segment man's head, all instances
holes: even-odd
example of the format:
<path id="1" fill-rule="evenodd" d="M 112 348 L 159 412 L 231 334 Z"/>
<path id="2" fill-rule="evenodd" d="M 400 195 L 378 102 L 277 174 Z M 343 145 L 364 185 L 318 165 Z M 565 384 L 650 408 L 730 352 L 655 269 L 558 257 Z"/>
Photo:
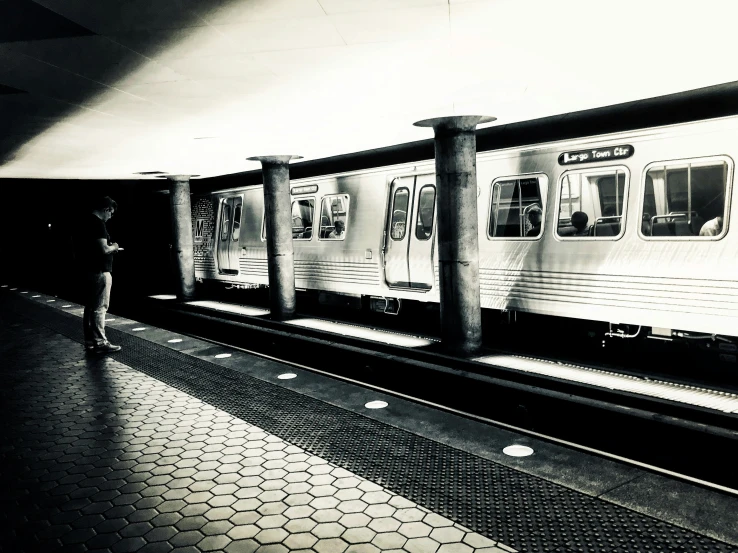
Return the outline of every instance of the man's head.
<path id="1" fill-rule="evenodd" d="M 108 196 L 106 196 L 96 200 L 93 204 L 93 212 L 105 222 L 107 222 L 117 210 L 118 206 L 117 203 Z"/>
<path id="2" fill-rule="evenodd" d="M 335 221 L 334 225 L 336 234 L 339 234 L 343 232 L 345 228 L 345 226 L 344 222 L 340 221 Z"/>
<path id="3" fill-rule="evenodd" d="M 532 225 L 536 226 L 540 224 L 542 219 L 542 210 L 537 206 L 533 206 L 528 212 L 528 219 Z"/>
<path id="4" fill-rule="evenodd" d="M 585 212 L 577 211 L 571 215 L 571 224 L 580 231 L 584 229 L 588 222 L 588 216 Z"/>

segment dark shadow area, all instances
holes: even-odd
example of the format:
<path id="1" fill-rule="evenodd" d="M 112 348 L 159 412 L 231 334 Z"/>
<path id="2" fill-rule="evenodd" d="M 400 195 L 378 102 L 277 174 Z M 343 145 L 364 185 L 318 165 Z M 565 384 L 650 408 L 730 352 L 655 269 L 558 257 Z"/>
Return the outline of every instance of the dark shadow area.
<path id="1" fill-rule="evenodd" d="M 31 0 L 0 0 L 0 47 L 7 47 L 0 55 L 0 165 L 13 159 L 24 144 L 72 115 L 95 96 L 116 92 L 104 85 L 113 86 L 121 79 L 132 73 L 159 53 L 175 45 L 182 35 L 183 29 L 205 25 L 201 20 L 202 12 L 212 8 L 212 3 L 199 4 L 183 0 L 150 0 L 140 18 L 155 17 L 163 22 L 145 43 L 135 51 L 114 42 L 110 43 L 104 53 L 98 52 L 92 54 L 77 46 L 77 51 L 71 50 L 62 65 L 54 55 L 54 63 L 34 57 L 34 41 L 93 36 L 103 36 Z M 102 2 L 92 8 L 98 18 L 115 21 L 122 5 Z M 105 55 L 108 64 L 87 63 L 88 58 L 93 59 Z M 223 0 L 222 4 L 239 0 Z"/>
<path id="2" fill-rule="evenodd" d="M 118 203 L 118 211 L 107 225 L 111 239 L 118 242 L 125 250 L 116 254 L 113 267 L 114 282 L 111 300 L 111 309 L 126 302 L 127 298 L 170 291 L 173 283 L 169 259 L 169 248 L 171 233 L 169 195 L 151 192 L 151 187 L 160 184 L 149 181 L 127 182 L 105 181 L 42 181 L 6 180 L 2 183 L 6 228 L 11 229 L 6 246 L 6 262 L 2 271 L 2 284 L 36 289 L 77 301 L 81 301 L 72 238 L 73 229 L 82 216 L 90 211 L 90 203 L 95 197 L 109 195 Z"/>

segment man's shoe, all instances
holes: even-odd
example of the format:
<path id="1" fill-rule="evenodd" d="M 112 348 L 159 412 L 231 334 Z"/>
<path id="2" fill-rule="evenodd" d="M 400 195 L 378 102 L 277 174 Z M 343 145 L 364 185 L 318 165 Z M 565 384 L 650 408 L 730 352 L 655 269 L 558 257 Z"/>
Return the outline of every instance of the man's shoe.
<path id="1" fill-rule="evenodd" d="M 94 350 L 95 353 L 110 353 L 120 351 L 122 348 L 118 345 L 114 345 L 108 342 L 108 343 L 95 347 Z"/>

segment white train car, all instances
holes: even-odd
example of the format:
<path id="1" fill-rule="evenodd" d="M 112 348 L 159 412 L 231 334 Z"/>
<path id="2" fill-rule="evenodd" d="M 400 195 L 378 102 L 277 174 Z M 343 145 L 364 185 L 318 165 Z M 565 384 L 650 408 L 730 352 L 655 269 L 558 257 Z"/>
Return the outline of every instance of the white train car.
<path id="1" fill-rule="evenodd" d="M 738 232 L 730 232 L 731 214 L 737 210 L 733 196 L 734 161 L 738 155 L 738 116 L 478 153 L 477 166 L 481 300 L 483 308 L 649 327 L 653 335 L 676 336 L 678 331 L 694 335 L 738 336 Z M 296 288 L 357 298 L 370 295 L 373 307 L 395 313 L 401 301 L 439 302 L 436 234 L 434 161 L 291 181 Z M 192 200 L 197 280 L 220 281 L 239 288 L 268 284 L 262 189 L 259 185 L 214 193 Z"/>

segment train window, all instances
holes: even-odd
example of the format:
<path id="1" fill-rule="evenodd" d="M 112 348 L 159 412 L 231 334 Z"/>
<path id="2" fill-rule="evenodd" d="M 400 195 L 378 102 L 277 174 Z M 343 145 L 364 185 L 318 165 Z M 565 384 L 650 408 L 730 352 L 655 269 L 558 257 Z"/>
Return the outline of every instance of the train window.
<path id="1" fill-rule="evenodd" d="M 727 198 L 732 170 L 732 162 L 727 158 L 709 158 L 663 163 L 650 164 L 646 171 L 642 217 L 641 235 L 647 238 L 662 238 L 676 237 L 682 239 L 696 238 L 708 239 L 712 237 L 722 238 L 727 230 Z"/>
<path id="2" fill-rule="evenodd" d="M 434 218 L 435 202 L 435 187 L 431 185 L 426 185 L 420 190 L 418 205 L 418 213 L 415 230 L 415 235 L 418 240 L 429 240 L 432 234 Z"/>
<path id="3" fill-rule="evenodd" d="M 489 221 L 488 234 L 490 238 L 536 238 L 541 236 L 543 213 L 543 200 L 541 194 L 541 184 L 546 188 L 548 180 L 545 176 L 503 178 L 494 181 L 492 187 L 492 201 Z"/>
<path id="4" fill-rule="evenodd" d="M 343 240 L 348 229 L 347 224 L 349 204 L 349 195 L 343 194 L 339 195 L 326 196 L 322 199 L 321 208 L 321 218 L 319 235 L 319 239 L 332 240 Z"/>
<path id="5" fill-rule="evenodd" d="M 240 224 L 242 208 L 242 205 L 239 203 L 234 210 L 233 220 L 232 241 L 237 242 L 240 236 Z"/>
<path id="6" fill-rule="evenodd" d="M 313 228 L 314 198 L 296 200 L 292 202 L 292 231 L 293 239 L 300 240 L 310 240 L 312 237 Z"/>
<path id="7" fill-rule="evenodd" d="M 627 188 L 629 173 L 626 167 L 601 168 L 567 172 L 561 177 L 560 184 L 558 215 L 556 230 L 558 236 L 564 238 L 595 238 L 618 239 L 624 231 L 624 219 L 627 203 Z"/>
<path id="8" fill-rule="evenodd" d="M 225 201 L 222 203 L 221 224 L 221 240 L 224 241 L 228 240 L 229 233 L 230 229 L 230 222 L 231 208 L 230 204 Z"/>
<path id="9" fill-rule="evenodd" d="M 407 215 L 409 204 L 409 192 L 408 188 L 403 187 L 396 189 L 393 200 L 391 223 L 391 238 L 394 240 L 404 240 L 406 229 Z"/>

